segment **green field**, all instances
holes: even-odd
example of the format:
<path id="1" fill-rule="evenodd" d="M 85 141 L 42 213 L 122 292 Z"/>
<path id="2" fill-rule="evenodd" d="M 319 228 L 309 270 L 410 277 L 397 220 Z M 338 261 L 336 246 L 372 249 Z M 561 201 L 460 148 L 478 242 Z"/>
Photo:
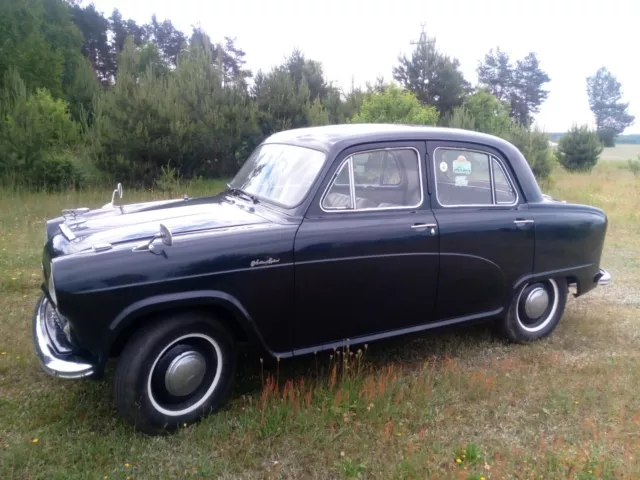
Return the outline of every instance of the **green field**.
<path id="1" fill-rule="evenodd" d="M 71 193 L 60 195 L 0 193 L 0 479 L 253 478 L 287 478 L 580 479 L 628 479 L 640 477 L 640 357 L 638 346 L 640 327 L 640 180 L 614 162 L 603 162 L 591 174 L 556 173 L 552 196 L 604 207 L 610 219 L 603 264 L 613 274 L 613 283 L 578 299 L 569 298 L 566 314 L 552 337 L 530 345 L 512 345 L 495 336 L 484 326 L 469 327 L 369 345 L 363 349 L 262 364 L 258 358 L 242 358 L 239 378 L 228 407 L 197 425 L 187 425 L 174 436 L 150 438 L 137 433 L 118 419 L 111 396 L 111 369 L 104 382 L 56 380 L 40 371 L 31 346 L 30 319 L 41 281 L 40 262 L 44 221 L 66 207 L 103 205 L 110 197 L 110 191 Z M 157 197 L 149 192 L 124 192 L 126 201 Z"/>
<path id="2" fill-rule="evenodd" d="M 636 159 L 640 153 L 640 144 L 620 144 L 613 147 L 608 147 L 604 148 L 600 158 L 603 160 L 613 160 L 626 161 L 629 159 Z"/>

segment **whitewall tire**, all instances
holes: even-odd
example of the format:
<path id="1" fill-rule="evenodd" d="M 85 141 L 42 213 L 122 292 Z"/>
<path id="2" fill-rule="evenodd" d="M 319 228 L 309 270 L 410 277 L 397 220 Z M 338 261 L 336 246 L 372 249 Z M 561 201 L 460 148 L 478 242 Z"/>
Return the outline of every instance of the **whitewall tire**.
<path id="1" fill-rule="evenodd" d="M 115 401 L 121 416 L 142 432 L 153 435 L 172 431 L 182 425 L 196 422 L 204 415 L 218 409 L 225 402 L 235 373 L 236 357 L 235 345 L 231 336 L 222 324 L 200 313 L 187 312 L 152 320 L 129 339 L 118 361 L 114 386 Z"/>

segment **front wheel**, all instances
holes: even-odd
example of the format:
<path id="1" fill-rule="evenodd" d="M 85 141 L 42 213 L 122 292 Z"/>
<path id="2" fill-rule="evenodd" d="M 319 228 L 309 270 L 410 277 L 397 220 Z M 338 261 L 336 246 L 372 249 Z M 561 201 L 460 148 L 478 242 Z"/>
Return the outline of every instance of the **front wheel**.
<path id="1" fill-rule="evenodd" d="M 567 296 L 568 288 L 565 278 L 551 278 L 526 284 L 522 286 L 514 297 L 506 316 L 502 321 L 502 329 L 507 338 L 515 342 L 522 343 L 538 340 L 550 334 L 558 324 L 564 312 Z"/>
<path id="2" fill-rule="evenodd" d="M 117 407 L 122 417 L 142 432 L 153 435 L 171 431 L 186 423 L 190 424 L 199 420 L 202 416 L 219 408 L 225 401 L 235 373 L 236 355 L 233 339 L 223 325 L 216 321 L 197 313 L 182 313 L 161 319 L 138 330 L 127 343 L 118 362 L 115 375 L 114 392 Z"/>

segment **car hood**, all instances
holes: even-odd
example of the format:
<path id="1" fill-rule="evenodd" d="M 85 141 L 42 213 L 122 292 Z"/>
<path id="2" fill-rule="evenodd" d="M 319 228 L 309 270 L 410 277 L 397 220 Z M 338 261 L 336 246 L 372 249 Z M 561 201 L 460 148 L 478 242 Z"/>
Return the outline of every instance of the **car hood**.
<path id="1" fill-rule="evenodd" d="M 160 232 L 160 223 L 164 224 L 174 235 L 212 229 L 251 225 L 268 222 L 267 219 L 255 213 L 255 209 L 230 199 L 224 195 L 197 199 L 185 199 L 135 204 L 97 209 L 65 218 L 61 217 L 48 222 L 47 228 L 50 237 L 61 233 L 65 240 L 55 242 L 59 248 L 64 244 L 64 253 L 74 253 L 90 249 L 98 244 L 116 244 L 150 239 Z"/>

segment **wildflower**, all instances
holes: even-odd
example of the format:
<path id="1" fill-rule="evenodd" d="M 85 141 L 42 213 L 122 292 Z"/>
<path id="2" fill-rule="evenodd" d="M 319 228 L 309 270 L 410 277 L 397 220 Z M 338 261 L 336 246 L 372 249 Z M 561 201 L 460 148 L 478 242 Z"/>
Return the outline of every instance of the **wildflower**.
<path id="1" fill-rule="evenodd" d="M 128 463 L 126 463 L 124 464 L 125 468 L 130 468 L 130 464 Z"/>
<path id="2" fill-rule="evenodd" d="M 279 461 L 275 460 L 273 463 L 274 467 L 275 466 L 279 464 Z"/>
<path id="3" fill-rule="evenodd" d="M 2 351 L 1 354 L 1 355 L 5 355 L 8 353 L 6 351 Z"/>
<path id="4" fill-rule="evenodd" d="M 187 423 L 183 423 L 183 427 L 186 428 L 187 428 Z"/>
<path id="5" fill-rule="evenodd" d="M 37 438 L 35 438 L 30 442 L 34 443 L 38 443 L 39 439 Z"/>
<path id="6" fill-rule="evenodd" d="M 460 458 L 456 458 L 456 462 L 460 464 L 462 461 Z"/>
<path id="7" fill-rule="evenodd" d="M 484 476 L 482 476 L 481 475 L 480 480 L 486 480 Z"/>
<path id="8" fill-rule="evenodd" d="M 341 451 L 340 454 L 341 457 L 344 457 L 345 456 L 345 452 L 343 451 Z"/>
<path id="9" fill-rule="evenodd" d="M 11 277 L 13 278 L 11 279 L 15 281 L 16 279 L 16 277 Z"/>

